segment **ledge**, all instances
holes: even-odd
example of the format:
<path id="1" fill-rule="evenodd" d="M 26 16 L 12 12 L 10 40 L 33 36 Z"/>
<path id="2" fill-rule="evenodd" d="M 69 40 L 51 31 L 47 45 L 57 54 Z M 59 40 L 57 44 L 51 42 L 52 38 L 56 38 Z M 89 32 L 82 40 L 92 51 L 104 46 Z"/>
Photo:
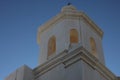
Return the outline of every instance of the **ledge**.
<path id="1" fill-rule="evenodd" d="M 73 64 L 78 61 L 81 60 L 88 64 L 89 65 L 94 69 L 100 73 L 102 75 L 108 79 L 115 80 L 117 80 L 117 77 L 107 68 L 101 63 L 100 63 L 98 59 L 88 52 L 86 49 L 79 45 L 79 46 L 76 47 L 76 48 L 69 50 L 71 51 L 67 50 L 63 51 L 63 52 L 55 57 L 49 61 L 48 61 L 45 63 L 37 67 L 33 70 L 35 77 L 36 78 L 37 78 L 47 72 L 60 64 L 63 64 L 65 68 L 71 66 L 69 65 Z"/>

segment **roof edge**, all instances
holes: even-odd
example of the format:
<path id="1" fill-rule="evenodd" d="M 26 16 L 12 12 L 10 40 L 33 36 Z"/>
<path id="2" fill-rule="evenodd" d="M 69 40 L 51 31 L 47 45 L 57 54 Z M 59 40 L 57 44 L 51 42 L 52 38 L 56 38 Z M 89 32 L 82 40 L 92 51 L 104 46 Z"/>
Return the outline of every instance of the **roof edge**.
<path id="1" fill-rule="evenodd" d="M 57 15 L 54 17 L 46 22 L 45 24 L 42 25 L 38 28 L 38 34 L 37 37 L 39 38 L 37 39 L 38 45 L 40 43 L 40 34 L 45 31 L 46 29 L 50 28 L 50 25 L 51 25 L 62 19 L 67 18 L 68 16 L 73 16 L 74 17 L 75 16 L 75 17 L 79 17 L 79 18 L 81 17 L 84 18 L 91 26 L 100 35 L 101 38 L 103 37 L 103 31 L 84 12 L 78 11 L 77 12 L 76 11 L 75 12 L 74 11 L 69 13 L 68 12 L 62 12 Z M 67 16 L 67 17 L 66 17 Z"/>

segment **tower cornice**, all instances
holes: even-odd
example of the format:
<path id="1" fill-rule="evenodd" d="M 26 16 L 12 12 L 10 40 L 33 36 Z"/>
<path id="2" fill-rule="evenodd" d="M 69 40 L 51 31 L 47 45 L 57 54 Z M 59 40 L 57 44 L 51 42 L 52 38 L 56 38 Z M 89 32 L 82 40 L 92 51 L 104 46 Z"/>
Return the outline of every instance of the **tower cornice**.
<path id="1" fill-rule="evenodd" d="M 70 50 L 65 50 L 60 54 L 56 56 L 50 60 L 47 61 L 43 64 L 42 64 L 34 69 L 33 71 L 35 76 L 35 80 L 36 79 L 40 76 L 45 74 L 46 73 L 60 64 L 63 64 L 65 68 L 70 66 L 78 61 L 82 61 L 89 65 L 90 66 L 95 70 L 97 71 L 103 76 L 107 79 L 113 80 L 117 80 L 116 76 L 108 69 L 100 62 L 99 61 L 99 60 L 86 50 L 83 46 L 79 45 Z"/>
<path id="2" fill-rule="evenodd" d="M 92 27 L 98 35 L 101 36 L 101 39 L 103 35 L 103 31 L 90 19 L 84 12 L 79 11 L 72 9 L 74 10 L 69 11 L 71 10 L 68 11 L 64 11 L 64 10 L 60 13 L 48 21 L 44 24 L 39 27 L 38 32 L 38 39 L 37 40 L 39 44 L 40 42 L 40 34 L 51 27 L 53 27 L 51 25 L 55 24 L 60 21 L 64 19 L 71 18 L 71 20 L 73 16 L 74 19 L 78 19 L 83 18 L 87 23 L 91 25 L 91 29 Z"/>

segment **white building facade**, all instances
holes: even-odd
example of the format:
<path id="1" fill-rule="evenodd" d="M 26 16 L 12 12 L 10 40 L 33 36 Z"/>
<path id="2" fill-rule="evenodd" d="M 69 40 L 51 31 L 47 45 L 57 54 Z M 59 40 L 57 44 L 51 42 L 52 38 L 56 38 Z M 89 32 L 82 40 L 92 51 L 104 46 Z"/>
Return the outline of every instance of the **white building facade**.
<path id="1" fill-rule="evenodd" d="M 47 22 L 38 28 L 38 36 L 37 41 L 38 39 L 38 44 L 40 44 L 40 49 L 39 66 L 38 66 L 32 70 L 26 66 L 25 65 L 18 69 L 14 72 L 9 75 L 5 80 L 119 80 L 110 70 L 105 67 L 104 55 L 102 47 L 102 41 L 103 33 L 101 29 L 84 13 L 77 10 L 74 6 L 70 5 L 68 5 L 63 7 L 60 13 Z"/>

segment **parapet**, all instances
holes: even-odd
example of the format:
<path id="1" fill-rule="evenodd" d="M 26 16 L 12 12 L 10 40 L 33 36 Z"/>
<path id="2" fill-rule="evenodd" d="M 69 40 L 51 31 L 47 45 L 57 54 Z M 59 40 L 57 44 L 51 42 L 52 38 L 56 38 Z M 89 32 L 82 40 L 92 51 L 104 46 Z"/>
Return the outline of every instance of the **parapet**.
<path id="1" fill-rule="evenodd" d="M 21 67 L 17 69 L 13 72 L 7 77 L 6 76 L 5 80 L 33 80 L 34 79 L 34 75 L 33 74 L 32 69 L 25 65 L 21 66 Z"/>

